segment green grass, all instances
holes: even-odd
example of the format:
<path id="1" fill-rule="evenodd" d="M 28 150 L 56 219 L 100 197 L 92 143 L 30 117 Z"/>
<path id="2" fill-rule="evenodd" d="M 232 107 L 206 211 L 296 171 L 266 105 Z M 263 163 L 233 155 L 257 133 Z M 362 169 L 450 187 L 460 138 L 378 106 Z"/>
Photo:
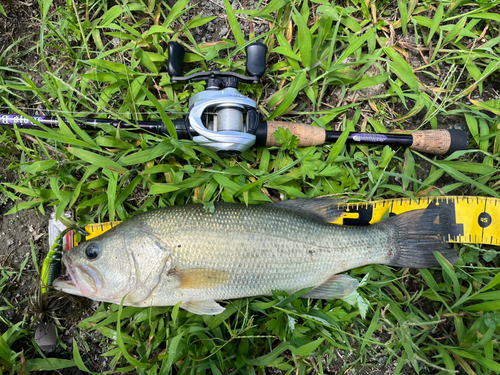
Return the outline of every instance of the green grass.
<path id="1" fill-rule="evenodd" d="M 58 217 L 66 210 L 74 210 L 79 224 L 128 218 L 134 214 L 159 207 L 199 202 L 209 205 L 218 200 L 260 205 L 277 195 L 287 199 L 332 195 L 358 201 L 410 196 L 464 195 L 498 196 L 500 149 L 498 80 L 500 76 L 500 1 L 486 2 L 443 1 L 350 1 L 336 3 L 281 0 L 262 1 L 259 10 L 234 11 L 226 0 L 227 22 L 235 39 L 197 46 L 192 31 L 212 19 L 199 17 L 184 22 L 180 17 L 189 2 L 181 0 L 169 11 L 164 1 L 129 1 L 113 6 L 98 0 L 67 0 L 67 7 L 50 8 L 51 0 L 41 0 L 40 22 L 43 27 L 35 47 L 39 57 L 36 72 L 22 73 L 25 67 L 6 64 L 21 53 L 17 42 L 0 54 L 0 105 L 18 113 L 27 99 L 63 116 L 101 115 L 119 119 L 159 119 L 187 111 L 187 98 L 203 89 L 203 84 L 173 85 L 163 68 L 167 60 L 166 41 L 183 40 L 192 71 L 212 66 L 244 73 L 244 48 L 250 41 L 239 26 L 238 19 L 244 14 L 271 25 L 269 32 L 255 37 L 269 46 L 268 70 L 261 86 L 245 85 L 242 92 L 257 100 L 260 112 L 266 119 L 313 120 L 318 126 L 378 132 L 419 127 L 426 129 L 464 121 L 471 134 L 471 149 L 443 158 L 378 147 L 337 144 L 298 150 L 295 146 L 251 149 L 239 157 L 223 159 L 194 143 L 104 126 L 94 133 L 83 133 L 73 121 L 57 130 L 14 130 L 0 127 L 0 153 L 20 176 L 19 183 L 0 183 L 0 201 L 16 201 L 10 215 L 21 209 L 33 209 L 45 214 L 47 206 L 56 206 Z M 410 271 L 375 265 L 352 270 L 349 274 L 367 281 L 359 291 L 368 306 L 337 301 L 313 301 L 280 295 L 229 301 L 222 316 L 195 316 L 175 307 L 136 308 L 105 304 L 78 325 L 80 333 L 97 334 L 111 361 L 111 373 L 135 371 L 145 374 L 188 373 L 263 373 L 267 366 L 295 374 L 320 373 L 342 353 L 341 371 L 397 361 L 396 373 L 403 372 L 489 374 L 500 373 L 500 286 L 498 249 L 470 244 L 457 246 L 461 260 L 452 267 L 444 261 L 441 269 Z M 85 336 L 75 336 L 71 361 L 46 357 L 29 338 L 32 317 L 14 325 L 5 316 L 0 318 L 9 329 L 0 336 L 0 370 L 13 373 L 43 369 L 49 371 L 73 365 L 85 371 L 93 366 Z M 15 271 L 3 265 L 0 292 L 6 291 Z M 360 97 L 372 87 L 380 87 L 374 95 Z M 33 82 L 33 73 L 44 82 L 38 88 Z M 351 105 L 357 93 L 359 106 Z M 6 304 L 1 310 L 16 309 Z"/>

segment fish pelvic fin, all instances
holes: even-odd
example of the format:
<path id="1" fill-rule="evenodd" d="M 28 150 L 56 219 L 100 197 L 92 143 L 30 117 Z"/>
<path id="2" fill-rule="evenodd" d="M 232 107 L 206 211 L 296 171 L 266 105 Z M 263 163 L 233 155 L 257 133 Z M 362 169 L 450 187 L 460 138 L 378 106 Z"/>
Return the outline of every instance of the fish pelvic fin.
<path id="1" fill-rule="evenodd" d="M 225 284 L 229 281 L 230 277 L 228 272 L 219 270 L 203 269 L 187 269 L 185 270 L 174 271 L 171 273 L 177 277 L 180 283 L 178 288 L 185 289 L 207 289 L 216 287 Z"/>
<path id="2" fill-rule="evenodd" d="M 392 266 L 414 268 L 423 268 L 438 267 L 439 263 L 434 254 L 436 251 L 442 254 L 449 262 L 454 263 L 459 259 L 455 249 L 445 242 L 446 238 L 445 236 L 449 231 L 453 223 L 447 210 L 438 208 L 431 210 L 418 210 L 407 212 L 397 216 L 391 217 L 375 225 L 382 225 L 391 226 L 387 229 L 392 233 L 394 247 L 389 255 L 389 259 L 387 265 Z"/>
<path id="3" fill-rule="evenodd" d="M 356 290 L 359 284 L 358 280 L 348 275 L 342 275 L 334 275 L 324 282 L 301 296 L 302 298 L 325 299 L 336 299 L 343 298 L 349 295 Z"/>
<path id="4" fill-rule="evenodd" d="M 339 219 L 344 212 L 338 208 L 338 204 L 346 202 L 339 199 L 327 197 L 323 198 L 305 199 L 297 199 L 281 201 L 272 204 L 274 206 L 293 211 L 302 215 L 308 216 L 321 222 L 333 222 Z"/>
<path id="5" fill-rule="evenodd" d="M 181 304 L 181 307 L 189 312 L 200 315 L 217 315 L 223 312 L 226 309 L 213 300 L 206 300 L 204 301 L 195 301 L 185 302 Z"/>

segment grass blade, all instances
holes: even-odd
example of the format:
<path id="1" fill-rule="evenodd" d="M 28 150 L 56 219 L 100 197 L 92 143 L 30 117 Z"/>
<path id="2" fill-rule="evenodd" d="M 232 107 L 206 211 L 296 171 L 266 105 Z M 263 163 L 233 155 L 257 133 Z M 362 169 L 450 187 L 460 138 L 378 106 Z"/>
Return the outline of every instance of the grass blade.
<path id="1" fill-rule="evenodd" d="M 401 24 L 403 32 L 403 36 L 405 36 L 407 31 L 408 17 L 408 15 L 407 0 L 398 0 L 398 8 L 400 13 L 401 19 Z"/>
<path id="2" fill-rule="evenodd" d="M 26 360 L 26 369 L 28 372 L 43 371 L 54 371 L 65 368 L 74 367 L 76 363 L 72 360 L 53 358 L 37 358 L 35 359 L 30 359 Z"/>
<path id="3" fill-rule="evenodd" d="M 311 64 L 311 48 L 312 50 L 311 41 L 311 35 L 309 27 L 307 25 L 307 21 L 302 17 L 301 13 L 294 9 L 292 15 L 292 17 L 296 24 L 298 29 L 298 34 L 297 43 L 299 47 L 300 55 L 302 63 L 305 68 L 310 68 Z"/>
<path id="4" fill-rule="evenodd" d="M 431 42 L 432 38 L 440 25 L 444 14 L 444 7 L 443 2 L 440 2 L 438 8 L 435 13 L 432 22 L 427 41 L 427 46 Z"/>
<path id="5" fill-rule="evenodd" d="M 419 84 L 417 79 L 412 69 L 408 63 L 391 47 L 384 47 L 384 51 L 389 57 L 392 61 L 389 68 L 395 74 L 415 92 L 419 92 Z"/>
<path id="6" fill-rule="evenodd" d="M 434 254 L 436 258 L 442 267 L 444 273 L 451 279 L 455 297 L 458 300 L 460 296 L 460 284 L 457 277 L 454 269 L 452 264 L 440 253 L 438 252 L 434 252 Z"/>
<path id="7" fill-rule="evenodd" d="M 360 49 L 369 38 L 374 34 L 376 30 L 375 28 L 371 28 L 364 34 L 358 37 L 351 35 L 349 39 L 348 40 L 348 46 L 338 59 L 339 63 L 343 61 L 349 56 L 356 51 Z"/>
<path id="8" fill-rule="evenodd" d="M 301 89 L 304 84 L 306 83 L 307 79 L 306 75 L 304 71 L 300 71 L 294 78 L 285 96 L 274 112 L 269 115 L 269 121 L 283 114 L 289 107 L 293 102 L 297 96 Z"/>
<path id="9" fill-rule="evenodd" d="M 191 0 L 178 0 L 174 5 L 168 14 L 167 18 L 166 18 L 164 23 L 163 26 L 168 28 L 174 20 L 178 19 L 184 13 L 190 9 L 187 7 L 190 1 Z"/>
<path id="10" fill-rule="evenodd" d="M 83 149 L 73 147 L 69 147 L 67 150 L 74 155 L 82 160 L 100 167 L 122 174 L 128 173 L 128 170 L 112 160 L 108 158 Z"/>
<path id="11" fill-rule="evenodd" d="M 280 9 L 284 7 L 292 1 L 290 0 L 273 0 L 268 4 L 267 4 L 265 8 L 251 15 L 254 17 L 261 17 L 267 15 Z"/>
<path id="12" fill-rule="evenodd" d="M 169 136 L 175 139 L 177 139 L 178 138 L 176 130 L 174 125 L 172 121 L 166 114 L 164 109 L 157 99 L 156 98 L 147 88 L 143 87 L 142 89 L 149 99 L 153 103 L 157 110 L 164 125 L 165 125 L 168 132 Z"/>
<path id="13" fill-rule="evenodd" d="M 242 32 L 238 21 L 236 17 L 235 12 L 232 7 L 228 0 L 224 0 L 224 5 L 228 19 L 229 24 L 233 34 L 237 42 L 240 47 L 244 45 L 245 43 L 245 38 Z"/>

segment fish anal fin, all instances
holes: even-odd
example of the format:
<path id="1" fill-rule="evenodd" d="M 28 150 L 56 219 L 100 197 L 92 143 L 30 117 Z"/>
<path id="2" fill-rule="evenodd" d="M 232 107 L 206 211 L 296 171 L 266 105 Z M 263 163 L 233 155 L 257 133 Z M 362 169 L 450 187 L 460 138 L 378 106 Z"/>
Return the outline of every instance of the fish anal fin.
<path id="1" fill-rule="evenodd" d="M 206 300 L 202 301 L 195 301 L 185 302 L 181 304 L 181 308 L 182 308 L 192 313 L 200 315 L 217 315 L 223 312 L 226 309 L 213 300 Z"/>
<path id="2" fill-rule="evenodd" d="M 326 281 L 303 295 L 302 294 L 302 298 L 325 299 L 336 299 L 343 298 L 349 295 L 356 290 L 359 284 L 358 280 L 347 275 L 334 275 Z"/>
<path id="3" fill-rule="evenodd" d="M 326 197 L 327 198 L 303 199 L 296 199 L 277 202 L 273 204 L 274 206 L 293 211 L 302 215 L 306 215 L 315 219 L 321 222 L 333 222 L 339 219 L 345 211 L 339 208 L 339 204 L 346 202 L 335 198 Z"/>
<path id="4" fill-rule="evenodd" d="M 178 288 L 183 289 L 204 289 L 213 288 L 222 285 L 226 284 L 229 280 L 229 273 L 225 271 L 218 270 L 202 269 L 185 269 L 187 270 L 174 271 L 173 273 L 178 279 L 180 284 L 179 284 Z"/>

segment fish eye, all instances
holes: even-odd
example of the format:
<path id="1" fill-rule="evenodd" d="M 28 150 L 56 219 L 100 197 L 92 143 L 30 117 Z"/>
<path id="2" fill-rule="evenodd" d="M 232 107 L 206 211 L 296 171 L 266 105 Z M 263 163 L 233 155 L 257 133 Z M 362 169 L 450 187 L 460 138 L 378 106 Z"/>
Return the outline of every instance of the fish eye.
<path id="1" fill-rule="evenodd" d="M 87 258 L 91 260 L 96 258 L 100 253 L 99 247 L 96 243 L 92 243 L 88 245 L 85 251 L 85 254 Z"/>

